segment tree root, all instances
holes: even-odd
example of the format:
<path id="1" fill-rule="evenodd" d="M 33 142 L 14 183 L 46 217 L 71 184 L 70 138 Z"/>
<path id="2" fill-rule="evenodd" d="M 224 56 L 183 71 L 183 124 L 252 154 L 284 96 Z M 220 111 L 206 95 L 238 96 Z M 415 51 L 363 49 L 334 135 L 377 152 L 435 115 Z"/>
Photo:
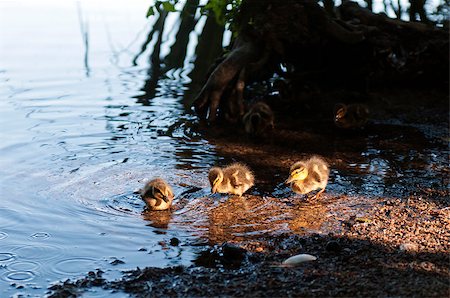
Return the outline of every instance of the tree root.
<path id="1" fill-rule="evenodd" d="M 393 20 L 382 14 L 375 14 L 353 2 L 345 1 L 338 10 L 339 19 L 332 17 L 314 1 L 305 0 L 283 5 L 274 0 L 261 1 L 249 0 L 243 2 L 241 13 L 241 29 L 232 49 L 214 69 L 194 102 L 195 109 L 201 118 L 214 122 L 220 115 L 230 122 L 238 122 L 245 113 L 243 95 L 245 86 L 249 81 L 266 79 L 274 73 L 281 62 L 291 67 L 292 75 L 324 74 L 315 79 L 321 84 L 329 82 L 335 86 L 341 86 L 343 82 L 353 82 L 358 85 L 366 86 L 368 80 L 376 81 L 385 78 L 403 78 L 432 82 L 437 81 L 445 83 L 448 70 L 448 40 L 446 31 L 422 24 Z"/>
<path id="2" fill-rule="evenodd" d="M 201 118 L 207 118 L 212 122 L 216 120 L 221 100 L 224 95 L 228 96 L 230 100 L 227 100 L 227 104 L 224 111 L 230 118 L 229 120 L 235 119 L 235 115 L 242 115 L 244 111 L 243 102 L 243 92 L 245 85 L 245 78 L 246 74 L 245 67 L 252 62 L 258 59 L 260 52 L 257 47 L 253 42 L 244 40 L 244 38 L 238 38 L 235 43 L 234 47 L 224 60 L 213 70 L 202 90 L 195 100 L 195 109 Z"/>

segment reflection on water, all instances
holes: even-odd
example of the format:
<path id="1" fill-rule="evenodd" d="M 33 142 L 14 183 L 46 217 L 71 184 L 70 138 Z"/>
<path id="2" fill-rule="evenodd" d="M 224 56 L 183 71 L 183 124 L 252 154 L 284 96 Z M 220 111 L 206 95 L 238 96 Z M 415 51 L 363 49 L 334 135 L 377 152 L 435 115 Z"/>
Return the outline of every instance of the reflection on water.
<path id="1" fill-rule="evenodd" d="M 444 170 L 446 155 L 424 146 L 389 149 L 380 146 L 380 137 L 362 138 L 347 147 L 335 148 L 341 155 L 336 158 L 330 182 L 322 202 L 310 202 L 292 194 L 282 182 L 285 168 L 268 178 L 260 177 L 263 187 L 255 187 L 244 197 L 210 195 L 206 173 L 212 165 L 225 162 L 214 146 L 199 131 L 196 119 L 186 107 L 203 80 L 207 69 L 220 50 L 224 29 L 213 22 L 213 18 L 201 19 L 194 7 L 199 1 L 191 0 L 185 7 L 181 2 L 182 16 L 164 13 L 147 20 L 144 16 L 149 2 L 140 0 L 125 4 L 88 2 L 28 3 L 0 2 L 0 82 L 0 124 L 2 128 L 1 156 L 0 251 L 0 297 L 18 293 L 43 294 L 49 283 L 100 268 L 112 277 L 119 270 L 138 267 L 189 264 L 195 251 L 190 245 L 196 242 L 250 241 L 287 232 L 304 233 L 332 231 L 339 228 L 341 212 L 366 205 L 367 198 L 389 194 L 393 188 L 397 194 L 410 191 L 404 187 L 412 175 L 421 184 L 442 183 L 442 177 L 433 177 L 430 169 Z M 156 176 L 164 177 L 172 184 L 176 197 L 172 211 L 154 212 L 145 210 L 145 205 L 135 192 L 146 180 Z M 353 197 L 351 203 L 338 197 L 343 194 Z M 170 245 L 175 237 L 182 245 Z M 96 297 L 112 295 L 99 291 Z M 262 170 L 266 166 L 264 158 L 260 158 Z"/>

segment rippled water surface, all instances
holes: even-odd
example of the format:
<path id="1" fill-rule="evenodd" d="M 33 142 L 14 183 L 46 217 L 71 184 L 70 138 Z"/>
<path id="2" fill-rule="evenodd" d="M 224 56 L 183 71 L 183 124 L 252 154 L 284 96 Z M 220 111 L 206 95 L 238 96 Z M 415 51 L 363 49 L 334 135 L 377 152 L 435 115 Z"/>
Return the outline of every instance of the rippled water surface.
<path id="1" fill-rule="evenodd" d="M 145 41 L 154 21 L 145 19 L 148 1 L 134 1 L 130 3 L 109 3 L 98 1 L 68 1 L 39 3 L 32 1 L 1 1 L 0 6 L 0 124 L 2 128 L 1 156 L 0 249 L 0 289 L 3 297 L 17 293 L 42 295 L 49 283 L 60 279 L 74 277 L 98 267 L 109 272 L 142 266 L 165 266 L 175 264 L 188 264 L 192 258 L 190 247 L 162 247 L 160 243 L 176 236 L 182 243 L 191 233 L 166 227 L 154 227 L 142 214 L 145 205 L 133 192 L 147 179 L 158 175 L 174 181 L 203 186 L 197 179 L 183 179 L 187 170 L 193 170 L 213 164 L 216 158 L 209 143 L 192 132 L 189 123 L 193 117 L 185 113 L 181 98 L 188 79 L 180 70 L 176 75 L 153 78 L 149 75 L 151 47 L 133 62 Z M 144 82 L 155 79 L 154 97 L 150 99 L 143 90 Z M 166 32 L 164 51 L 173 40 L 173 32 Z M 82 32 L 88 32 L 88 46 L 84 42 Z M 181 187 L 174 186 L 175 192 L 181 192 Z"/>
<path id="2" fill-rule="evenodd" d="M 195 117 L 186 110 L 182 98 L 189 88 L 196 38 L 194 33 L 181 67 L 161 72 L 154 61 L 167 54 L 174 41 L 177 21 L 168 16 L 160 42 L 157 33 L 145 49 L 148 34 L 158 26 L 154 19 L 145 19 L 148 1 L 134 1 L 120 4 L 100 1 L 63 2 L 1 1 L 0 6 L 0 99 L 1 152 L 0 249 L 0 296 L 10 296 L 19 293 L 40 296 L 52 282 L 79 276 L 98 267 L 106 272 L 105 277 L 117 278 L 121 270 L 139 267 L 190 264 L 195 255 L 194 247 L 199 243 L 249 239 L 285 232 L 319 231 L 324 228 L 324 220 L 331 216 L 339 217 L 339 211 L 368 203 L 362 197 L 407 192 L 404 181 L 415 175 L 419 184 L 442 183 L 442 177 L 434 177 L 428 169 L 443 168 L 448 155 L 443 151 L 426 147 L 391 149 L 379 145 L 385 137 L 376 132 L 361 144 L 333 148 L 337 151 L 325 204 L 311 206 L 296 198 L 283 183 L 286 173 L 278 173 L 270 178 L 271 186 L 256 186 L 246 198 L 210 195 L 206 177 L 209 167 L 229 158 L 194 127 Z M 144 212 L 144 204 L 134 192 L 148 179 L 159 175 L 171 181 L 176 195 L 174 212 Z M 418 135 L 390 135 L 400 143 Z M 99 291 L 86 293 L 87 297 L 112 296 Z M 342 194 L 356 197 L 352 202 L 338 200 Z M 180 239 L 180 245 L 169 245 L 173 237 Z M 160 51 L 155 50 L 159 41 Z"/>

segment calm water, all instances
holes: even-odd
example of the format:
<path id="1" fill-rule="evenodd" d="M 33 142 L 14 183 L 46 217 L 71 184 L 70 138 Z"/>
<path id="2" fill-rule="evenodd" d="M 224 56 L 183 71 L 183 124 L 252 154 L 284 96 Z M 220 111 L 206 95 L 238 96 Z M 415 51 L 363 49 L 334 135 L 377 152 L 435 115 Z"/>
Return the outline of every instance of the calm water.
<path id="1" fill-rule="evenodd" d="M 280 204 L 276 197 L 289 198 L 290 191 L 280 182 L 268 196 L 229 199 L 210 197 L 206 177 L 208 168 L 222 160 L 213 145 L 194 129 L 195 117 L 186 112 L 182 98 L 190 90 L 195 48 L 204 19 L 196 25 L 188 40 L 186 53 L 172 69 L 160 69 L 159 57 L 166 57 L 175 41 L 178 23 L 175 15 L 169 15 L 166 20 L 145 19 L 148 0 L 123 3 L 96 1 L 66 2 L 0 1 L 0 87 L 1 164 L 0 235 L 0 296 L 5 297 L 20 293 L 32 296 L 42 296 L 51 282 L 77 277 L 99 267 L 106 272 L 105 278 L 117 278 L 122 270 L 148 266 L 189 265 L 195 254 L 192 244 L 205 236 L 212 242 L 256 237 L 260 234 L 309 228 L 320 228 L 319 220 L 343 206 L 341 202 L 330 210 L 325 208 L 293 209 L 291 204 Z M 348 163 L 346 168 L 333 169 L 329 190 L 331 194 L 367 195 L 380 196 L 390 189 L 400 192 L 408 177 L 416 175 L 419 182 L 425 185 L 433 179 L 427 167 L 445 168 L 446 152 L 428 148 L 380 151 L 378 144 L 383 137 L 378 135 L 368 139 L 357 161 Z M 144 203 L 133 193 L 146 179 L 159 175 L 170 181 L 177 196 L 175 213 L 144 213 Z M 180 239 L 181 246 L 168 245 L 172 237 Z M 110 297 L 109 293 L 96 292 L 85 295 Z M 386 177 L 396 177 L 395 183 L 388 185 Z M 147 47 L 142 48 L 153 29 L 153 34 Z M 421 165 L 414 166 L 416 158 Z"/>

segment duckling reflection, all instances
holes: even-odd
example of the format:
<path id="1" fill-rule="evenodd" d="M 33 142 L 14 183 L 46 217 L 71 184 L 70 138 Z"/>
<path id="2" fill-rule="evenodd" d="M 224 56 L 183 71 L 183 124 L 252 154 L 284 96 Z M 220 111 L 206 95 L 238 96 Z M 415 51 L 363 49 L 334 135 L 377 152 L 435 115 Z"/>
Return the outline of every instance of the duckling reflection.
<path id="1" fill-rule="evenodd" d="M 362 104 L 348 104 L 348 105 L 340 103 L 335 106 L 334 111 L 334 122 L 337 127 L 345 129 L 356 129 L 361 128 L 367 123 L 369 116 L 369 109 L 366 105 Z"/>
<path id="2" fill-rule="evenodd" d="M 173 200 L 174 196 L 173 192 L 170 186 L 161 178 L 156 178 L 146 183 L 146 184 L 141 191 L 141 197 L 146 203 L 149 210 L 166 210 L 170 208 Z"/>
<path id="3" fill-rule="evenodd" d="M 269 105 L 263 102 L 258 102 L 251 106 L 249 110 L 243 117 L 244 128 L 246 133 L 250 135 L 257 136 L 261 136 L 270 129 L 274 129 L 274 115 L 272 110 Z"/>
<path id="4" fill-rule="evenodd" d="M 320 191 L 312 198 L 318 198 L 325 189 L 328 182 L 329 174 L 329 167 L 326 161 L 322 158 L 318 156 L 312 156 L 311 158 L 299 161 L 293 164 L 290 169 L 290 175 L 285 183 L 290 185 L 291 189 L 295 192 L 301 194 L 307 194 L 313 191 L 320 189 Z"/>
<path id="5" fill-rule="evenodd" d="M 141 213 L 141 214 L 144 220 L 151 222 L 147 225 L 153 227 L 155 228 L 166 229 L 167 229 L 170 222 L 171 222 L 173 214 L 170 210 L 155 211 L 151 210 L 146 210 Z"/>
<path id="6" fill-rule="evenodd" d="M 224 168 L 216 167 L 211 168 L 209 172 L 208 178 L 210 182 L 212 193 L 227 193 L 236 195 L 240 196 L 250 188 L 254 185 L 254 175 L 247 166 L 241 163 L 234 163 Z"/>

